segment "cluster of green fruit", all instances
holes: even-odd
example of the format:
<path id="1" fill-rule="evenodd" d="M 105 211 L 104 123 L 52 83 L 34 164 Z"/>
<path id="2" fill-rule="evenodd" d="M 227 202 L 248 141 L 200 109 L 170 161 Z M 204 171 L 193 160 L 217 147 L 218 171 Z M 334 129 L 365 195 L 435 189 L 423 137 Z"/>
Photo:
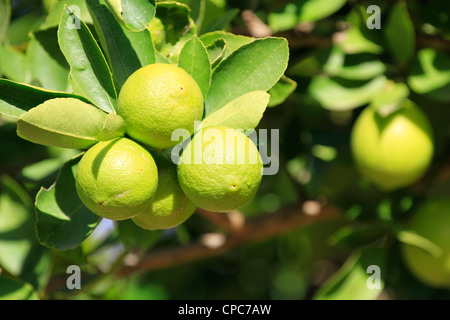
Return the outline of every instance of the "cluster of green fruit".
<path id="1" fill-rule="evenodd" d="M 102 217 L 114 220 L 132 219 L 136 225 L 148 230 L 172 228 L 187 220 L 198 207 L 213 211 L 222 212 L 233 210 L 245 204 L 255 195 L 262 177 L 262 162 L 256 146 L 247 136 L 237 130 L 224 127 L 194 128 L 203 119 L 203 95 L 195 80 L 185 71 L 179 67 L 167 64 L 156 63 L 141 68 L 131 75 L 124 84 L 119 94 L 118 105 L 118 114 L 125 120 L 127 137 L 121 137 L 108 141 L 99 142 L 87 150 L 79 164 L 76 177 L 76 186 L 78 194 L 83 203 L 93 212 Z M 189 141 L 174 141 L 171 134 L 179 129 L 187 130 L 195 136 Z M 183 151 L 177 164 L 172 161 L 171 149 L 180 142 L 184 143 Z M 255 161 L 250 161 L 249 157 L 252 153 L 257 155 Z M 227 133 L 231 130 L 232 140 L 227 139 Z"/>
<path id="2" fill-rule="evenodd" d="M 428 119 L 418 106 L 407 99 L 400 108 L 386 116 L 382 116 L 373 108 L 367 107 L 358 118 L 353 129 L 351 140 L 352 151 L 358 168 L 364 176 L 381 189 L 388 192 L 409 186 L 418 181 L 428 169 L 433 157 L 434 147 L 433 131 Z M 431 253 L 424 249 L 412 244 L 402 244 L 403 257 L 412 274 L 426 284 L 436 287 L 450 288 L 450 199 L 441 197 L 435 197 L 425 201 L 415 209 L 407 223 L 410 230 L 431 243 L 438 249 Z"/>

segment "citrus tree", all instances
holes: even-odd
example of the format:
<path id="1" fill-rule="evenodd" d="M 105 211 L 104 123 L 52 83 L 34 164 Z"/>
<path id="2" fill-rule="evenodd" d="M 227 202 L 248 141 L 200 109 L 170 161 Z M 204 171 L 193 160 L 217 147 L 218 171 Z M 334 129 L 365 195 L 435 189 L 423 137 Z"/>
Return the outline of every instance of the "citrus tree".
<path id="1" fill-rule="evenodd" d="M 0 0 L 0 135 L 1 139 L 0 238 L 0 299 L 236 299 L 422 299 L 449 298 L 450 279 L 449 130 L 450 75 L 449 6 L 445 1 L 340 1 L 322 0 L 292 1 L 232 1 L 78 0 L 20 1 Z"/>

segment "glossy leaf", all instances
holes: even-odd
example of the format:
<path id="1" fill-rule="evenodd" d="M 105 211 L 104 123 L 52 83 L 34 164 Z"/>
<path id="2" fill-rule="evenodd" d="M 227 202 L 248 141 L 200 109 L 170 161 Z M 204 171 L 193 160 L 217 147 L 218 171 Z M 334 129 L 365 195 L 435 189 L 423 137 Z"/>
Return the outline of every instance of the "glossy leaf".
<path id="1" fill-rule="evenodd" d="M 256 127 L 261 119 L 271 96 L 266 91 L 254 91 L 245 94 L 235 99 L 206 117 L 202 122 L 202 127 L 214 126 L 218 125 L 225 126 L 236 129 L 241 129 L 245 131 Z"/>
<path id="2" fill-rule="evenodd" d="M 77 167 L 82 155 L 78 155 L 65 163 L 62 167 L 54 184 L 49 189 L 41 188 L 36 197 L 36 203 L 35 203 L 37 219 L 36 224 L 36 231 L 39 240 L 43 245 L 61 250 L 71 249 L 78 246 L 90 235 L 100 221 L 100 217 L 88 210 L 83 204 L 79 198 L 76 190 L 75 179 Z"/>
<path id="3" fill-rule="evenodd" d="M 217 64 L 222 60 L 227 45 L 226 40 L 222 38 L 217 38 L 213 43 L 206 47 L 208 54 L 210 58 L 210 63 L 213 69 L 214 68 L 218 65 Z"/>
<path id="4" fill-rule="evenodd" d="M 186 42 L 183 48 L 180 53 L 178 64 L 178 66 L 185 70 L 189 74 L 192 76 L 199 86 L 205 98 L 209 90 L 211 78 L 211 68 L 210 59 L 207 50 L 203 44 L 195 34 L 190 40 Z"/>
<path id="5" fill-rule="evenodd" d="M 370 102 L 379 90 L 385 85 L 386 79 L 383 75 L 369 81 L 354 81 L 336 78 L 331 78 L 323 75 L 313 78 L 309 86 L 310 95 L 320 103 L 325 109 L 334 110 L 350 110 L 366 104 Z"/>
<path id="6" fill-rule="evenodd" d="M 116 108 L 116 101 L 117 97 L 111 73 L 104 56 L 88 28 L 85 23 L 78 18 L 74 13 L 65 7 L 59 26 L 58 33 L 58 40 L 62 51 L 70 66 L 70 75 L 73 81 L 75 93 L 82 95 L 88 99 L 98 107 L 106 112 L 111 113 L 115 112 Z"/>
<path id="7" fill-rule="evenodd" d="M 57 98 L 48 100 L 20 116 L 17 123 L 17 133 L 20 137 L 38 144 L 65 148 L 82 149 L 86 149 L 101 140 L 108 140 L 124 134 L 125 130 L 125 124 L 123 120 L 120 116 L 113 114 L 107 114 L 93 106 L 77 99 L 71 98 Z"/>
<path id="8" fill-rule="evenodd" d="M 267 91 L 279 80 L 286 70 L 289 54 L 288 45 L 286 40 L 281 38 L 267 38 L 263 39 L 259 39 L 241 47 L 230 55 L 227 59 L 221 62 L 212 75 L 211 87 L 205 102 L 205 111 L 206 115 L 210 114 L 214 111 L 219 109 L 236 98 L 246 93 L 253 91 Z"/>
<path id="9" fill-rule="evenodd" d="M 155 63 L 156 59 L 153 43 L 150 32 L 146 29 L 139 32 L 133 32 L 119 23 L 108 8 L 103 0 L 87 0 L 88 6 L 92 14 L 95 29 L 100 38 L 100 42 L 105 50 L 110 65 L 118 84 L 119 89 L 127 79 L 133 72 L 146 65 Z"/>
<path id="10" fill-rule="evenodd" d="M 5 79 L 0 79 L 0 114 L 2 114 L 16 119 L 29 110 L 50 99 L 59 98 L 72 98 L 87 102 L 89 102 L 83 97 L 65 92 L 54 91 L 20 83 Z"/>
<path id="11" fill-rule="evenodd" d="M 51 55 L 45 49 L 39 41 L 33 38 L 29 41 L 26 55 L 30 67 L 32 79 L 37 82 L 40 86 L 51 90 L 62 91 L 67 90 L 68 82 L 68 76 L 69 72 L 68 67 L 62 65 Z"/>
<path id="12" fill-rule="evenodd" d="M 106 0 L 106 2 L 118 20 L 122 22 L 126 27 L 133 31 L 141 31 L 145 29 L 151 21 L 155 14 L 155 0 Z"/>

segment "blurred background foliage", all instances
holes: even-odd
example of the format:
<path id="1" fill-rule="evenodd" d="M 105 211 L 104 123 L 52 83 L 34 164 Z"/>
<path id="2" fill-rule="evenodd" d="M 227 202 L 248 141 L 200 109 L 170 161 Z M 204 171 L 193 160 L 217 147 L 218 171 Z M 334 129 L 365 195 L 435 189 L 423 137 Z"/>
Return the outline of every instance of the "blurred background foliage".
<path id="1" fill-rule="evenodd" d="M 185 0 L 200 33 L 221 30 L 254 37 L 274 36 L 287 37 L 290 47 L 290 61 L 285 78 L 272 89 L 271 107 L 266 110 L 259 128 L 280 130 L 280 170 L 276 175 L 265 176 L 256 197 L 240 211 L 246 218 L 273 213 L 307 200 L 338 209 L 343 218 L 313 224 L 261 241 L 240 246 L 218 256 L 124 277 L 114 277 L 114 271 L 146 253 L 191 243 L 206 233 L 223 232 L 199 213 L 177 228 L 161 232 L 142 231 L 127 222 L 117 224 L 104 219 L 92 235 L 78 248 L 62 251 L 46 248 L 39 244 L 35 236 L 33 199 L 41 186 L 48 188 L 55 180 L 58 169 L 63 162 L 75 155 L 75 151 L 36 145 L 17 137 L 15 122 L 0 116 L 0 166 L 1 182 L 0 207 L 0 297 L 14 299 L 36 298 L 115 299 L 311 299 L 315 297 L 346 299 L 449 299 L 450 291 L 426 286 L 412 276 L 401 258 L 399 241 L 392 232 L 392 226 L 401 225 L 424 198 L 436 194 L 450 194 L 449 166 L 450 136 L 450 2 L 443 0 L 406 1 L 318 0 L 280 1 L 258 0 Z M 394 103 L 408 97 L 417 103 L 428 116 L 436 135 L 434 160 L 426 176 L 413 186 L 389 193 L 380 192 L 356 171 L 349 151 L 349 136 L 354 121 L 365 106 L 376 102 L 382 96 Z M 55 31 L 64 2 L 81 7 L 81 16 L 95 34 L 85 0 L 60 1 L 56 0 L 0 0 L 0 77 L 61 91 L 71 90 L 67 80 L 69 69 L 57 45 Z M 365 258 L 373 253 L 359 250 L 374 245 L 381 250 L 375 253 L 382 266 L 383 290 L 372 292 L 366 288 Z M 65 291 L 66 267 L 72 264 L 79 265 L 83 271 L 82 290 Z M 369 29 L 366 24 L 371 15 L 365 10 L 374 3 L 381 8 L 381 29 Z"/>

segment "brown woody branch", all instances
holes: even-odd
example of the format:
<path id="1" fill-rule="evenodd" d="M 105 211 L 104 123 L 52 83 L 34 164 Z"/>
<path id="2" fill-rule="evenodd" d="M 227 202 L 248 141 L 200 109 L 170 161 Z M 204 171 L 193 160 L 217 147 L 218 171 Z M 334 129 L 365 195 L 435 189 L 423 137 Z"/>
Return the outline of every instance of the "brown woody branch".
<path id="1" fill-rule="evenodd" d="M 123 277 L 133 273 L 141 273 L 171 267 L 198 260 L 218 256 L 237 247 L 246 243 L 251 243 L 271 238 L 276 236 L 318 222 L 338 218 L 339 214 L 336 209 L 329 207 L 319 207 L 319 210 L 311 210 L 303 205 L 298 204 L 281 210 L 275 213 L 255 217 L 243 220 L 241 224 L 234 222 L 229 214 L 215 213 L 199 209 L 200 213 L 212 221 L 216 221 L 219 226 L 223 227 L 230 232 L 226 235 L 218 233 L 206 234 L 196 242 L 170 248 L 166 248 L 150 253 L 134 265 L 130 266 L 126 265 L 116 272 L 116 276 Z M 219 215 L 223 215 L 219 219 Z"/>

